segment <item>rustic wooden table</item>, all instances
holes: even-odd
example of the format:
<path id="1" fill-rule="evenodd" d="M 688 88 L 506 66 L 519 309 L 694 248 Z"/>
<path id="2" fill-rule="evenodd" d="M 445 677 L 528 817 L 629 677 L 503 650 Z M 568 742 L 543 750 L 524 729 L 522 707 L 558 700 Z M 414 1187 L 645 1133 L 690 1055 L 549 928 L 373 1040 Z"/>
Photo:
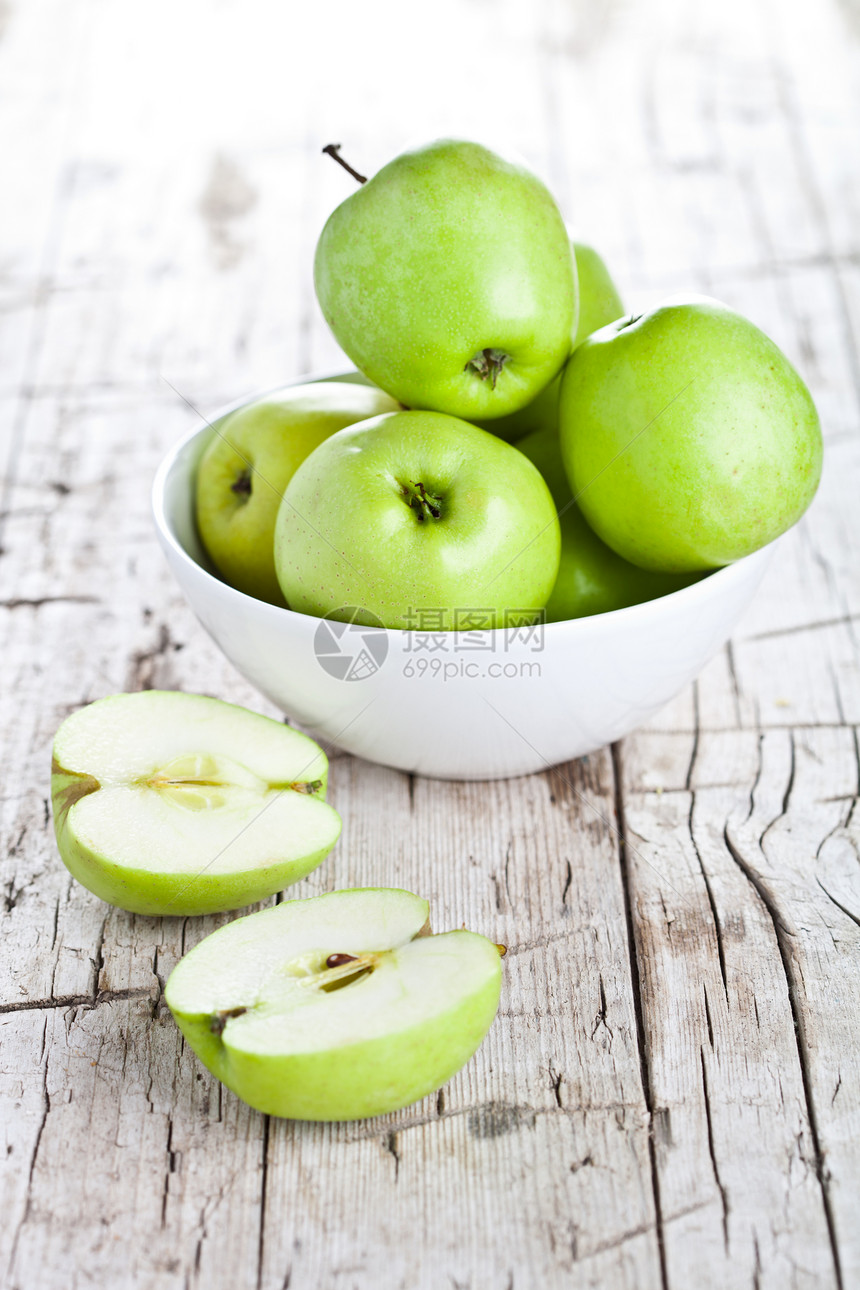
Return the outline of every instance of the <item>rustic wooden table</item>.
<path id="1" fill-rule="evenodd" d="M 847 1287 L 860 1285 L 860 867 L 858 863 L 858 397 L 860 393 L 860 11 L 855 0 L 612 1 L 438 0 L 432 8 L 337 0 L 310 13 L 260 0 L 157 0 L 134 10 L 116 0 L 1 0 L 0 133 L 4 185 L 0 285 L 2 508 L 2 1015 L 0 1019 L 0 1281 L 16 1290 L 91 1287 L 332 1290 L 553 1290 L 557 1287 Z M 202 409 L 339 360 L 313 300 L 309 261 L 320 224 L 351 182 L 318 151 L 334 138 L 371 171 L 408 140 L 447 132 L 504 138 L 544 172 L 576 227 L 603 249 L 630 304 L 643 307 L 678 287 L 710 291 L 750 314 L 798 363 L 818 399 L 829 447 L 824 480 L 812 511 L 782 543 L 760 596 L 732 642 L 650 728 L 586 759 L 524 780 L 479 785 L 418 780 L 341 755 L 333 761 L 331 796 L 347 823 L 336 855 L 297 889 L 304 895 L 352 884 L 396 883 L 429 896 L 438 928 L 466 924 L 508 944 L 501 1015 L 477 1057 L 437 1097 L 379 1121 L 328 1126 L 268 1121 L 219 1088 L 182 1044 L 162 999 L 163 982 L 181 953 L 224 919 L 141 919 L 106 907 L 73 882 L 55 853 L 48 801 L 48 752 L 55 727 L 75 707 L 115 690 L 180 686 L 270 710 L 226 663 L 188 611 L 157 550 L 147 505 L 150 480 L 161 454 L 195 420 L 166 381 Z"/>

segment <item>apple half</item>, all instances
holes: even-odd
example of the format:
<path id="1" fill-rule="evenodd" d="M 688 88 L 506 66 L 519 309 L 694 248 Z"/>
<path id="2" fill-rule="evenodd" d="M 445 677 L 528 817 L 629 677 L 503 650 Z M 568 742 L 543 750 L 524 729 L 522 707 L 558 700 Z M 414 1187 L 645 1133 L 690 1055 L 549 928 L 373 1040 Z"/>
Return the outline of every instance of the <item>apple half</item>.
<path id="1" fill-rule="evenodd" d="M 341 818 L 325 801 L 327 757 L 311 739 L 274 720 L 212 698 L 176 692 L 146 691 L 107 697 L 75 712 L 60 726 L 53 745 L 52 794 L 55 831 L 61 858 L 76 879 L 102 899 L 128 911 L 151 915 L 192 915 L 235 909 L 267 897 L 304 877 L 328 855 L 340 834 Z"/>
<path id="2" fill-rule="evenodd" d="M 475 1054 L 498 1009 L 501 981 L 500 948 L 480 935 L 463 930 L 434 935 L 429 932 L 427 901 L 399 889 L 364 888 L 338 891 L 304 900 L 294 900 L 242 917 L 208 936 L 181 960 L 167 981 L 165 999 L 187 1042 L 216 1077 L 253 1108 L 278 1117 L 324 1121 L 359 1119 L 395 1111 L 438 1089 Z"/>

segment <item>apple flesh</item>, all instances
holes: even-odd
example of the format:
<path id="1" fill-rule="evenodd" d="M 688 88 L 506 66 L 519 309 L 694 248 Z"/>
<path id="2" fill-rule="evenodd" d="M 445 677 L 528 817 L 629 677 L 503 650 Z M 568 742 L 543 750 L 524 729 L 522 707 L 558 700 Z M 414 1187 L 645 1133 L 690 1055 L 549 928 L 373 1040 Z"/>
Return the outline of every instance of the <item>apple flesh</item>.
<path id="1" fill-rule="evenodd" d="M 363 384 L 340 382 L 296 385 L 246 405 L 215 426 L 215 433 L 199 464 L 196 482 L 196 520 L 202 542 L 222 578 L 239 590 L 258 599 L 284 605 L 274 568 L 273 539 L 277 512 L 284 490 L 299 464 L 326 438 L 344 427 L 385 412 L 397 410 L 398 404 L 383 392 Z"/>
<path id="2" fill-rule="evenodd" d="M 589 524 L 610 547 L 635 565 L 669 573 L 721 567 L 764 546 L 795 523 L 814 497 L 822 468 L 822 439 L 816 408 L 802 379 L 776 345 L 752 323 L 716 300 L 697 296 L 674 298 L 645 314 L 613 322 L 584 341 L 570 357 L 562 383 L 559 416 L 562 455 L 571 488 Z"/>
<path id="3" fill-rule="evenodd" d="M 185 956 L 169 977 L 164 995 L 179 1028 L 204 1065 L 253 1109 L 275 1116 L 316 1121 L 351 1120 L 392 1112 L 435 1091 L 469 1060 L 488 1031 L 498 1007 L 501 981 L 500 949 L 482 936 L 464 930 L 430 935 L 427 902 L 404 890 L 370 888 L 339 891 L 305 900 L 292 900 L 237 920 L 211 934 Z"/>
<path id="4" fill-rule="evenodd" d="M 474 143 L 444 139 L 397 157 L 351 195 L 330 215 L 317 244 L 314 271 L 316 291 L 324 316 L 344 351 L 375 383 L 409 408 L 437 410 L 470 420 L 500 417 L 530 402 L 556 376 L 568 355 L 577 317 L 576 272 L 565 226 L 551 194 L 531 172 Z"/>
<path id="5" fill-rule="evenodd" d="M 612 611 L 657 598 L 683 588 L 699 578 L 701 574 L 669 574 L 638 568 L 616 554 L 591 529 L 573 499 L 564 470 L 556 428 L 549 426 L 518 441 L 517 448 L 533 462 L 541 472 L 550 489 L 559 514 L 561 533 L 561 551 L 558 577 L 545 607 L 545 622 L 555 622 Z"/>
<path id="6" fill-rule="evenodd" d="M 502 626 L 533 621 L 551 592 L 558 568 L 560 534 L 552 497 L 538 470 L 517 450 L 487 432 L 441 413 L 410 411 L 382 416 L 339 432 L 324 442 L 298 469 L 286 491 L 276 523 L 275 560 L 280 585 L 291 607 L 300 612 L 398 628 L 427 628 L 429 613 L 439 612 L 433 630 Z"/>
<path id="7" fill-rule="evenodd" d="M 327 857 L 340 833 L 340 817 L 325 801 L 328 760 L 313 741 L 276 721 L 210 698 L 174 692 L 147 691 L 107 697 L 73 713 L 59 728 L 53 744 L 52 794 L 55 831 L 61 858 L 76 879 L 106 902 L 139 914 L 193 915 L 238 908 L 269 896 L 303 877 Z"/>

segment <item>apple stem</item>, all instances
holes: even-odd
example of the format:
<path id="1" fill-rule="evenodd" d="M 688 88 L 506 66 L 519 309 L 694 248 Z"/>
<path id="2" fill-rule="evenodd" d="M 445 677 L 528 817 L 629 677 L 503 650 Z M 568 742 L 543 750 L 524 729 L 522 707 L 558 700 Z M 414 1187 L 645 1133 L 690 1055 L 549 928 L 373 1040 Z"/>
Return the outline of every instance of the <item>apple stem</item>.
<path id="1" fill-rule="evenodd" d="M 421 481 L 414 483 L 408 483 L 401 486 L 401 490 L 408 506 L 414 511 L 419 522 L 424 522 L 427 518 L 439 519 L 441 515 L 441 509 L 442 499 L 428 492 Z"/>
<path id="2" fill-rule="evenodd" d="M 473 372 L 483 381 L 490 380 L 491 386 L 495 390 L 498 377 L 511 356 L 503 351 L 492 348 L 485 348 L 465 364 L 464 370 Z"/>
<path id="3" fill-rule="evenodd" d="M 231 485 L 231 491 L 238 496 L 250 496 L 252 492 L 252 487 L 251 472 L 250 468 L 245 468 Z"/>
<path id="4" fill-rule="evenodd" d="M 315 795 L 323 788 L 323 782 L 321 779 L 310 781 L 296 781 L 289 784 L 287 788 L 300 794 L 309 795 Z"/>
<path id="5" fill-rule="evenodd" d="M 365 184 L 367 179 L 347 163 L 340 155 L 341 144 L 328 144 L 322 150 L 323 154 L 329 155 L 341 166 L 360 184 Z"/>

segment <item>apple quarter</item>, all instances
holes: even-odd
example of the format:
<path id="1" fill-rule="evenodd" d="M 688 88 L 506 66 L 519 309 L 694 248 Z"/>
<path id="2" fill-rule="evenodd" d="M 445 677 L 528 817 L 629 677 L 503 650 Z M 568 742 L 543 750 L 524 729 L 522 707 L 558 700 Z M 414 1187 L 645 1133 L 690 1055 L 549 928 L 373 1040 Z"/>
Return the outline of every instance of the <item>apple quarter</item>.
<path id="1" fill-rule="evenodd" d="M 369 888 L 338 891 L 304 900 L 292 900 L 233 921 L 204 939 L 179 962 L 168 980 L 164 996 L 183 1035 L 205 1065 L 231 1090 L 259 1112 L 287 1118 L 330 1121 L 362 1118 L 397 1110 L 436 1090 L 469 1060 L 487 1033 L 499 1006 L 502 949 L 482 936 L 464 930 L 430 934 L 427 901 L 403 890 Z"/>
<path id="2" fill-rule="evenodd" d="M 322 861 L 336 843 L 341 828 L 338 814 L 325 802 L 327 758 L 312 740 L 276 721 L 209 697 L 173 692 L 148 691 L 107 697 L 73 713 L 59 728 L 53 745 L 52 792 L 55 831 L 62 860 L 78 881 L 107 902 L 140 914 L 191 915 L 234 909 L 265 898 L 302 878 Z"/>

